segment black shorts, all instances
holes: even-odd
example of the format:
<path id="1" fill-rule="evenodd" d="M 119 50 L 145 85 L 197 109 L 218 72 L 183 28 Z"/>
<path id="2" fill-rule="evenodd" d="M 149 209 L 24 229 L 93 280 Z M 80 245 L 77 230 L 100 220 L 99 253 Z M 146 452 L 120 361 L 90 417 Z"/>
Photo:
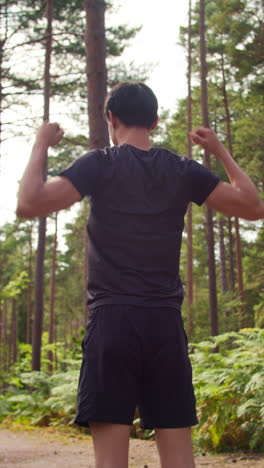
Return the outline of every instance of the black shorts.
<path id="1" fill-rule="evenodd" d="M 192 382 L 192 370 L 188 356 L 187 341 L 180 312 L 176 309 L 170 308 L 149 308 L 125 305 L 105 305 L 96 308 L 90 313 L 86 333 L 82 343 L 83 357 L 79 381 L 77 401 L 77 411 L 74 422 L 81 426 L 89 427 L 89 421 L 132 425 L 136 407 L 138 407 L 140 418 L 140 427 L 144 429 L 189 427 L 198 423 L 195 406 L 195 400 Z"/>

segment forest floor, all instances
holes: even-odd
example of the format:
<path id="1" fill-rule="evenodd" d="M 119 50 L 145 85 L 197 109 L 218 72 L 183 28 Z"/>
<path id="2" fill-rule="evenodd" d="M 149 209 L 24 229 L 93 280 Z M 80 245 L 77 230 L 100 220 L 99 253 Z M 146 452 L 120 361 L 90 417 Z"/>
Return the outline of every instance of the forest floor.
<path id="1" fill-rule="evenodd" d="M 92 440 L 90 436 L 71 432 L 67 433 L 41 428 L 26 431 L 3 428 L 0 425 L 0 468 L 95 468 Z M 210 455 L 208 454 L 195 456 L 196 468 L 230 468 L 236 466 L 236 468 L 264 468 L 264 455 L 254 454 L 232 453 L 233 454 Z M 129 468 L 160 468 L 155 442 L 130 438 Z"/>

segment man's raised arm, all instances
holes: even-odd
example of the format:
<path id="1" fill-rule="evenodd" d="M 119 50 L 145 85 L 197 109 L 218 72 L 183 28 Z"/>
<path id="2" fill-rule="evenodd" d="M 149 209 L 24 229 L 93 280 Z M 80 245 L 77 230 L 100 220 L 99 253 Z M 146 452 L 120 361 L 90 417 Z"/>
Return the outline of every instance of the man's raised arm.
<path id="1" fill-rule="evenodd" d="M 209 154 L 214 154 L 222 163 L 228 176 L 230 183 L 220 182 L 208 197 L 205 203 L 211 208 L 224 214 L 229 216 L 233 216 L 243 218 L 247 220 L 256 220 L 264 218 L 264 203 L 260 198 L 256 187 L 250 178 L 238 165 L 227 151 L 223 145 L 218 139 L 216 134 L 211 129 L 201 127 L 189 133 L 193 143 L 199 145 L 208 150 Z"/>
<path id="2" fill-rule="evenodd" d="M 45 216 L 51 213 L 68 207 L 81 199 L 81 195 L 67 178 L 58 176 L 50 178 L 46 181 L 43 180 L 43 168 L 47 153 L 49 147 L 58 144 L 63 135 L 63 131 L 58 124 L 50 123 L 46 121 L 42 125 L 37 133 L 35 142 L 33 146 L 31 155 L 21 180 L 18 193 L 18 197 L 16 213 L 18 217 L 28 219 Z"/>

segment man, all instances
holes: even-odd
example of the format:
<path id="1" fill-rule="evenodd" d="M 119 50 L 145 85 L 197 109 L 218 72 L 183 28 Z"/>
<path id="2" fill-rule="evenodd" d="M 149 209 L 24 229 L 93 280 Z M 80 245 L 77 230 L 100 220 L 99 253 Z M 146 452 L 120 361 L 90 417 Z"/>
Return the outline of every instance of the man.
<path id="1" fill-rule="evenodd" d="M 188 203 L 192 201 L 199 205 L 206 203 L 209 207 L 227 215 L 252 220 L 264 218 L 264 206 L 252 181 L 238 166 L 222 145 L 213 131 L 206 128 L 200 128 L 190 134 L 193 142 L 205 148 L 222 162 L 230 180 L 230 184 L 221 182 L 217 176 L 195 161 L 177 155 L 169 151 L 152 147 L 149 134 L 157 124 L 157 100 L 151 89 L 142 83 L 122 83 L 114 88 L 106 99 L 105 112 L 114 147 L 91 151 L 75 161 L 58 176 L 42 182 L 42 170 L 48 147 L 56 145 L 64 133 L 57 124 L 44 123 L 39 129 L 29 162 L 20 184 L 17 212 L 18 216 L 28 218 L 45 215 L 67 207 L 87 196 L 91 196 L 91 211 L 87 228 L 89 239 L 89 269 L 88 302 L 90 314 L 86 334 L 82 343 L 83 359 L 79 382 L 76 423 L 91 428 L 96 458 L 96 468 L 126 468 L 128 463 L 129 436 L 136 405 L 139 409 L 142 428 L 154 428 L 162 468 L 194 468 L 194 462 L 191 444 L 191 426 L 197 424 L 191 367 L 188 357 L 186 336 L 183 327 L 180 310 L 183 297 L 182 285 L 179 276 L 179 265 L 181 238 Z"/>

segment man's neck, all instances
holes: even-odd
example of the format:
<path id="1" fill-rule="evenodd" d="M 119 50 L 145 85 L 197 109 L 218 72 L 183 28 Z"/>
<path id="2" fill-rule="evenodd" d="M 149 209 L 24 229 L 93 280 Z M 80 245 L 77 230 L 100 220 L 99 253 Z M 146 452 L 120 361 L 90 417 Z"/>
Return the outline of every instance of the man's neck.
<path id="1" fill-rule="evenodd" d="M 150 139 L 150 133 L 148 129 L 140 127 L 123 127 L 119 132 L 117 136 L 117 140 L 118 146 L 120 146 L 124 144 L 128 144 L 133 146 L 139 149 L 146 151 L 151 150 L 152 146 Z"/>

